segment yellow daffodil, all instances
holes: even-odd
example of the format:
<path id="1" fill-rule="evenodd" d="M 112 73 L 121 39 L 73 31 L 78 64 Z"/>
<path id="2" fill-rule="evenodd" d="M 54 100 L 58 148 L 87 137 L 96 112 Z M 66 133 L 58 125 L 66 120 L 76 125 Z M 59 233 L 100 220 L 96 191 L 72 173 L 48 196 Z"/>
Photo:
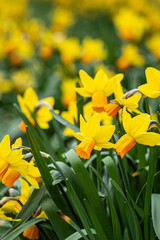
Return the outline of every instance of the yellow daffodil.
<path id="1" fill-rule="evenodd" d="M 18 198 L 23 205 L 24 205 L 28 199 L 31 193 L 31 191 L 33 187 L 28 184 L 24 179 L 20 178 L 19 181 L 20 179 L 21 187 L 21 192 L 20 196 L 15 197 L 15 199 L 10 199 L 10 197 L 6 197 L 2 198 L 2 201 L 6 201 L 1 208 L 1 210 L 5 212 L 5 214 L 16 213 L 21 212 L 19 211 L 23 208 L 22 207 L 18 201 L 17 200 Z M 8 201 L 6 200 L 8 199 Z"/>
<path id="2" fill-rule="evenodd" d="M 113 93 L 114 89 L 114 82 L 118 80 L 121 81 L 123 78 L 123 74 L 118 74 L 113 77 L 108 79 L 107 75 L 106 75 L 102 69 L 100 69 L 95 76 L 95 78 L 93 79 L 85 72 L 82 70 L 80 70 L 80 77 L 83 87 L 81 88 L 76 88 L 76 91 L 81 95 L 85 97 L 91 97 L 92 99 L 92 106 L 93 110 L 99 113 L 100 112 L 104 111 L 104 107 L 107 103 L 107 96 L 111 95 Z"/>
<path id="3" fill-rule="evenodd" d="M 148 67 L 145 72 L 146 73 L 147 83 L 142 85 L 138 87 L 139 91 L 146 96 L 152 98 L 156 98 L 160 96 L 160 71 L 154 68 L 150 67 Z"/>
<path id="4" fill-rule="evenodd" d="M 144 60 L 143 56 L 138 53 L 138 48 L 137 46 L 132 44 L 129 44 L 125 46 L 122 49 L 122 55 L 117 59 L 116 64 L 119 69 L 124 70 L 128 69 L 131 66 L 140 66 L 144 65 Z"/>
<path id="5" fill-rule="evenodd" d="M 41 176 L 37 167 L 34 167 L 33 162 L 28 163 L 28 162 L 22 159 L 22 149 L 12 149 L 18 146 L 22 146 L 22 139 L 18 138 L 12 146 L 10 146 L 10 139 L 8 135 L 6 135 L 3 139 L 0 144 L 0 181 L 4 184 L 9 187 L 12 187 L 14 182 L 18 179 L 21 175 L 36 188 L 39 188 L 38 184 L 35 178 L 39 178 Z"/>
<path id="6" fill-rule="evenodd" d="M 114 16 L 114 22 L 120 34 L 123 39 L 131 41 L 134 40 L 138 41 L 141 40 L 141 39 L 148 28 L 148 26 L 149 26 L 146 18 L 137 13 L 132 9 L 131 8 L 123 7 L 125 8 L 120 8 L 118 13 Z"/>
<path id="7" fill-rule="evenodd" d="M 13 86 L 12 87 L 15 91 L 19 93 L 23 93 L 25 89 L 32 86 L 32 87 L 35 86 L 35 82 L 33 76 L 25 69 L 21 69 L 21 70 L 14 72 L 11 76 L 11 81 Z"/>
<path id="8" fill-rule="evenodd" d="M 89 159 L 91 153 L 93 149 L 100 151 L 103 148 L 112 148 L 113 146 L 113 144 L 109 142 L 115 130 L 115 126 L 111 125 L 106 125 L 100 126 L 100 120 L 98 116 L 98 114 L 96 114 L 90 118 L 88 122 L 87 123 L 81 115 L 80 118 L 80 132 L 74 134 L 74 138 L 75 137 L 82 142 L 81 143 L 75 147 L 76 152 L 78 156 L 85 159 Z"/>
<path id="9" fill-rule="evenodd" d="M 76 84 L 76 79 L 73 79 L 67 78 L 63 80 L 61 85 L 62 97 L 62 104 L 66 107 L 68 107 L 69 106 L 71 102 L 76 101 L 76 94 L 75 90 Z"/>
<path id="10" fill-rule="evenodd" d="M 115 117 L 120 110 L 125 106 L 131 110 L 135 111 L 136 108 L 138 108 L 138 102 L 139 102 L 141 98 L 141 94 L 140 93 L 133 95 L 132 94 L 133 91 L 127 92 L 129 93 L 124 94 L 121 84 L 119 81 L 116 81 L 115 85 L 114 92 L 116 98 L 113 100 L 108 104 L 104 107 L 104 111 L 110 116 Z"/>
<path id="11" fill-rule="evenodd" d="M 132 118 L 131 118 L 130 114 L 126 111 L 126 106 L 123 111 L 122 120 L 123 118 L 123 125 L 126 132 L 126 134 L 121 137 L 112 148 L 116 149 L 117 154 L 121 156 L 122 159 L 126 153 L 131 149 L 133 148 L 136 143 L 142 144 L 143 145 L 147 145 L 151 146 L 160 145 L 160 134 L 159 134 L 152 132 L 147 132 L 148 129 L 150 124 L 150 119 L 151 121 L 150 115 L 143 113 Z"/>
<path id="12" fill-rule="evenodd" d="M 32 88 L 27 88 L 24 93 L 24 97 L 23 97 L 20 95 L 17 96 L 17 99 L 19 104 L 22 111 L 28 119 L 32 124 L 34 126 L 35 126 L 35 122 L 33 116 L 33 114 L 38 124 L 42 129 L 46 129 L 50 127 L 49 126 L 48 122 L 51 120 L 52 120 L 52 115 L 49 110 L 50 109 L 51 109 L 54 104 L 54 98 L 52 97 L 45 98 L 40 100 L 38 100 L 38 97 Z M 20 128 L 24 133 L 25 131 L 25 125 L 23 121 L 20 126 Z"/>
<path id="13" fill-rule="evenodd" d="M 82 43 L 82 49 L 81 58 L 81 62 L 84 64 L 88 64 L 94 60 L 102 60 L 106 58 L 107 54 L 106 50 L 104 49 L 104 45 L 102 40 L 98 39 L 85 38 Z"/>

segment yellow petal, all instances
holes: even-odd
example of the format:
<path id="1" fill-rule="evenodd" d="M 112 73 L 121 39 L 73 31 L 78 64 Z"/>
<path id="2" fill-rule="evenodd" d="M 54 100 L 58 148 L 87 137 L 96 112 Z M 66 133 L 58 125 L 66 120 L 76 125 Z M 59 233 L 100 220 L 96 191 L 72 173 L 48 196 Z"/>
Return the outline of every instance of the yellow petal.
<path id="1" fill-rule="evenodd" d="M 108 80 L 106 85 L 103 91 L 105 92 L 106 96 L 108 96 L 112 94 L 114 90 L 114 88 L 115 82 L 119 81 L 119 82 L 123 79 L 124 75 L 122 74 L 118 74 Z"/>
<path id="2" fill-rule="evenodd" d="M 124 107 L 123 110 L 122 118 L 123 124 L 123 126 L 127 134 L 128 133 L 129 135 L 131 124 L 131 115 L 126 111 L 126 107 Z"/>
<path id="3" fill-rule="evenodd" d="M 96 147 L 100 147 L 101 149 L 104 148 L 108 149 L 113 148 L 114 144 L 110 142 L 106 142 L 108 143 L 104 143 L 96 145 Z"/>
<path id="4" fill-rule="evenodd" d="M 52 97 L 47 97 L 49 98 L 45 98 L 41 99 L 41 101 L 45 101 L 51 105 L 53 108 L 55 101 L 56 100 Z"/>
<path id="5" fill-rule="evenodd" d="M 158 90 L 152 88 L 152 86 L 148 84 L 144 84 L 138 87 L 138 88 L 141 93 L 146 96 L 152 98 L 156 98 L 160 96 L 160 90 L 156 89 Z"/>
<path id="6" fill-rule="evenodd" d="M 12 149 L 19 146 L 22 146 L 22 140 L 19 136 L 19 138 L 17 138 L 15 142 L 12 146 Z"/>
<path id="7" fill-rule="evenodd" d="M 141 98 L 141 94 L 136 94 L 138 95 L 134 95 L 126 99 L 120 99 L 119 102 L 120 105 L 125 106 L 128 108 L 135 109 L 133 108 L 138 108 L 138 102 L 139 102 Z"/>
<path id="8" fill-rule="evenodd" d="M 107 143 L 111 138 L 115 130 L 115 126 L 113 125 L 103 125 L 105 126 L 100 126 L 96 132 L 96 133 L 94 137 L 95 142 L 96 140 L 96 145 L 100 146 L 98 145 L 100 144 Z"/>
<path id="9" fill-rule="evenodd" d="M 0 144 L 0 155 L 3 160 L 7 154 L 11 151 L 10 143 L 10 139 L 9 135 L 5 135 Z"/>
<path id="10" fill-rule="evenodd" d="M 92 116 L 89 120 L 87 124 L 87 128 L 86 135 L 88 137 L 94 138 L 95 135 L 97 130 L 98 129 L 100 125 L 100 121 L 99 116 L 100 115 L 96 114 Z"/>
<path id="11" fill-rule="evenodd" d="M 129 134 L 134 138 L 137 138 L 135 137 L 139 135 L 143 132 L 146 132 L 148 129 L 150 122 L 150 115 L 143 113 L 139 115 L 138 115 L 133 118 L 132 117 L 130 130 Z"/>
<path id="12" fill-rule="evenodd" d="M 26 106 L 28 106 L 29 110 L 32 112 L 34 112 L 35 105 L 38 103 L 38 97 L 34 90 L 31 88 L 27 88 L 24 93 L 24 98 L 23 96 Z"/>
<path id="13" fill-rule="evenodd" d="M 78 139 L 78 140 L 83 141 L 84 137 L 85 136 L 81 133 L 73 133 L 73 136 Z"/>
<path id="14" fill-rule="evenodd" d="M 80 95 L 84 97 L 91 97 L 92 95 L 92 94 L 89 90 L 88 92 L 88 88 L 87 90 L 84 88 L 75 88 L 76 92 Z"/>
<path id="15" fill-rule="evenodd" d="M 152 132 L 146 132 L 139 134 L 135 139 L 137 143 L 144 144 L 142 145 L 147 145 L 151 146 L 160 145 L 160 134 L 159 134 Z"/>
<path id="16" fill-rule="evenodd" d="M 79 73 L 82 84 L 86 90 L 90 93 L 92 93 L 96 90 L 94 81 L 85 71 L 81 70 L 80 71 Z"/>
<path id="17" fill-rule="evenodd" d="M 82 115 L 80 115 L 80 132 L 84 134 L 85 136 L 87 129 L 87 123 L 84 119 Z"/>
<path id="18" fill-rule="evenodd" d="M 117 97 L 117 99 L 122 97 L 124 94 L 123 89 L 121 85 L 120 80 L 116 80 L 114 86 L 114 94 L 116 99 Z"/>
<path id="19" fill-rule="evenodd" d="M 148 67 L 145 72 L 146 73 L 147 83 L 150 84 L 148 85 L 152 87 L 152 89 L 159 91 L 160 91 L 160 71 L 154 68 L 150 67 Z"/>
<path id="20" fill-rule="evenodd" d="M 104 71 L 101 69 L 100 69 L 95 76 L 94 81 L 95 81 L 96 91 L 103 91 L 108 81 L 108 78 Z"/>

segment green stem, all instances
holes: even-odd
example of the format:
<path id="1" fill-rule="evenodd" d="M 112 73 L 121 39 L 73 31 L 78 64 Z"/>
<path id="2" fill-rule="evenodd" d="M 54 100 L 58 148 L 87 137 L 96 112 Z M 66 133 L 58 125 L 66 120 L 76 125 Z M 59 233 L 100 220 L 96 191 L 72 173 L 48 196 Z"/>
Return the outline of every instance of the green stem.
<path id="1" fill-rule="evenodd" d="M 154 181 L 154 174 L 156 169 L 157 163 L 157 154 L 156 147 L 151 147 L 150 150 L 149 167 L 148 175 L 147 180 L 146 190 L 145 194 L 144 211 L 144 240 L 148 240 L 149 238 L 149 225 L 148 225 L 150 218 L 150 209 L 151 197 Z"/>
<path id="2" fill-rule="evenodd" d="M 96 151 L 97 155 L 97 171 L 101 177 L 102 173 L 101 175 L 102 172 L 101 161 L 101 155 L 99 151 Z M 100 191 L 100 184 L 101 186 L 99 178 L 97 176 L 97 190 Z"/>
<path id="3" fill-rule="evenodd" d="M 148 100 L 146 96 L 144 99 L 146 108 L 146 112 L 150 115 L 151 115 L 150 112 L 150 110 Z"/>

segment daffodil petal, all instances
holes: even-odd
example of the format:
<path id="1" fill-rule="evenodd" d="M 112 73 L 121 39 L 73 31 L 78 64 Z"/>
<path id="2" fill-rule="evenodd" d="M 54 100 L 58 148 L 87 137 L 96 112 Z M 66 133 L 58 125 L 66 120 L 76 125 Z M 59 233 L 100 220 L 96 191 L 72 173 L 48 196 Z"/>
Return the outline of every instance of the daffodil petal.
<path id="1" fill-rule="evenodd" d="M 5 135 L 0 144 L 0 155 L 3 160 L 7 154 L 11 151 L 10 143 L 10 139 L 9 135 Z"/>
<path id="2" fill-rule="evenodd" d="M 134 138 L 137 138 L 135 137 L 139 135 L 143 132 L 147 132 L 150 122 L 150 115 L 143 113 L 141 114 L 136 116 L 131 119 L 131 125 L 129 134 Z"/>
<path id="3" fill-rule="evenodd" d="M 108 149 L 113 148 L 114 144 L 110 142 L 106 142 L 108 143 L 96 144 L 97 147 L 105 148 Z"/>
<path id="4" fill-rule="evenodd" d="M 126 133 L 129 133 L 130 131 L 130 129 L 131 125 L 130 127 L 131 119 L 131 115 L 126 111 L 126 107 L 124 107 L 123 110 L 122 118 L 123 124 L 124 130 L 125 128 Z"/>
<path id="5" fill-rule="evenodd" d="M 89 90 L 90 94 L 92 91 L 92 93 L 96 90 L 94 81 L 85 71 L 81 70 L 80 71 L 79 73 L 82 84 L 83 85 L 85 89 Z"/>
<path id="6" fill-rule="evenodd" d="M 107 85 L 108 79 L 108 78 L 104 71 L 101 69 L 96 73 L 94 80 L 95 81 L 96 91 L 103 91 L 105 87 L 106 83 Z"/>
<path id="7" fill-rule="evenodd" d="M 81 133 L 73 133 L 73 136 L 78 139 L 78 140 L 83 141 L 84 137 L 85 136 Z"/>
<path id="8" fill-rule="evenodd" d="M 150 85 L 146 83 L 147 84 L 144 84 L 138 87 L 139 91 L 144 95 L 151 98 L 156 98 L 160 96 L 160 90 L 156 90 L 151 87 L 153 86 L 150 86 Z"/>
<path id="9" fill-rule="evenodd" d="M 140 144 L 147 145 L 151 146 L 160 145 L 160 134 L 159 134 L 152 132 L 145 132 L 143 133 L 142 133 L 135 138 L 136 142 Z"/>
<path id="10" fill-rule="evenodd" d="M 111 138 L 115 130 L 115 126 L 113 125 L 103 125 L 105 126 L 100 126 L 98 130 L 97 130 L 95 135 L 94 136 L 95 142 L 96 140 L 96 145 L 103 144 L 104 142 L 104 144 L 108 142 Z"/>
<path id="11" fill-rule="evenodd" d="M 149 85 L 150 86 L 155 90 L 160 91 L 160 71 L 154 68 L 150 67 L 149 67 L 145 70 L 147 81 L 147 82 Z"/>
<path id="12" fill-rule="evenodd" d="M 85 136 L 87 129 L 87 123 L 84 119 L 82 115 L 80 115 L 80 132 L 84 134 Z"/>
<path id="13" fill-rule="evenodd" d="M 99 127 L 100 123 L 99 115 L 97 114 L 96 114 L 92 116 L 89 120 L 87 124 L 87 127 L 86 136 L 93 138 L 94 138 L 95 135 L 98 127 Z"/>
<path id="14" fill-rule="evenodd" d="M 23 98 L 26 105 L 31 110 L 29 111 L 34 112 L 35 105 L 38 103 L 38 97 L 34 90 L 32 89 L 34 88 L 27 88 L 25 92 L 24 91 L 24 96 Z"/>
<path id="15" fill-rule="evenodd" d="M 107 96 L 111 95 L 114 91 L 115 82 L 118 81 L 120 82 L 123 78 L 125 76 L 122 74 L 118 74 L 108 80 L 103 91 L 104 91 L 106 96 Z"/>
<path id="16" fill-rule="evenodd" d="M 41 99 L 41 101 L 45 101 L 51 105 L 53 108 L 55 101 L 56 100 L 52 97 L 47 97 L 49 98 L 45 98 Z"/>
<path id="17" fill-rule="evenodd" d="M 76 92 L 80 95 L 84 97 L 91 97 L 92 95 L 90 91 L 87 90 L 89 89 L 81 88 L 75 88 Z"/>

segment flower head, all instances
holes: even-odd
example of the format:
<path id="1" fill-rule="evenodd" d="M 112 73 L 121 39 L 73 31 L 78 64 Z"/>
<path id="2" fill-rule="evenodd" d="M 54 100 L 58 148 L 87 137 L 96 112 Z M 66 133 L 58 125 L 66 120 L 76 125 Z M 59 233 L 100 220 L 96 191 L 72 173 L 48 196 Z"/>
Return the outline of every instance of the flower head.
<path id="1" fill-rule="evenodd" d="M 33 162 L 29 163 L 22 159 L 22 149 L 13 149 L 18 146 L 22 146 L 22 139 L 18 138 L 12 146 L 10 146 L 10 139 L 8 135 L 6 135 L 3 139 L 0 144 L 0 181 L 4 184 L 9 187 L 12 187 L 14 182 L 22 175 L 25 179 L 31 183 L 35 188 L 39 188 L 38 184 L 35 178 L 41 177 L 38 168 L 34 166 Z"/>
<path id="2" fill-rule="evenodd" d="M 125 94 L 124 93 L 120 82 L 118 81 L 117 80 L 115 84 L 114 93 L 116 98 L 113 100 L 108 104 L 104 107 L 104 111 L 110 116 L 115 117 L 120 110 L 125 106 L 130 110 L 133 111 L 137 111 L 134 109 L 138 108 L 138 102 L 139 102 L 141 98 L 141 95 L 138 91 L 138 95 L 137 92 L 138 90 L 135 91 L 135 96 L 134 93 L 131 89 L 131 93 L 130 91 Z"/>
<path id="3" fill-rule="evenodd" d="M 76 88 L 76 91 L 81 95 L 85 97 L 91 97 L 92 99 L 92 106 L 93 110 L 97 112 L 101 112 L 104 111 L 104 107 L 107 103 L 107 96 L 111 95 L 113 93 L 114 89 L 114 82 L 117 80 L 121 81 L 123 78 L 123 74 L 118 74 L 113 77 L 108 79 L 107 75 L 106 75 L 102 69 L 100 69 L 95 76 L 95 78 L 93 79 L 85 72 L 82 70 L 80 70 L 80 77 L 83 87 L 81 88 Z"/>
<path id="4" fill-rule="evenodd" d="M 156 145 L 160 145 L 160 134 L 159 134 L 152 132 L 147 132 L 148 129 L 150 124 L 150 115 L 143 113 L 132 118 L 131 118 L 130 114 L 126 111 L 126 106 L 123 111 L 123 116 L 122 114 L 123 121 L 123 125 L 126 132 L 126 134 L 121 137 L 112 148 L 116 149 L 117 154 L 121 156 L 122 159 L 126 153 L 137 143 L 144 145 L 154 146 Z"/>
<path id="5" fill-rule="evenodd" d="M 138 87 L 139 91 L 143 93 L 146 96 L 152 98 L 156 98 L 160 96 L 160 71 L 154 68 L 150 67 L 148 67 L 145 72 L 146 73 L 147 83 L 142 85 Z"/>
<path id="6" fill-rule="evenodd" d="M 38 124 L 42 129 L 46 129 L 50 127 L 49 126 L 48 122 L 51 120 L 52 120 L 52 116 L 49 110 L 54 104 L 54 98 L 52 97 L 45 98 L 40 100 L 39 102 L 38 97 L 32 88 L 27 88 L 24 93 L 24 96 L 18 95 L 17 98 L 19 104 L 22 111 L 28 119 L 32 124 L 33 125 L 35 125 L 35 121 L 33 117 L 34 116 Z M 23 125 L 21 125 L 21 130 L 25 132 L 25 130 L 23 127 Z"/>
<path id="7" fill-rule="evenodd" d="M 115 126 L 111 125 L 106 125 L 100 126 L 100 120 L 97 114 L 95 114 L 90 118 L 88 122 L 87 123 L 81 115 L 80 118 L 80 132 L 74 134 L 74 138 L 75 137 L 82 142 L 77 146 L 75 148 L 77 155 L 85 159 L 88 159 L 93 149 L 100 151 L 103 148 L 112 148 L 113 146 L 113 144 L 109 142 L 115 130 Z"/>

